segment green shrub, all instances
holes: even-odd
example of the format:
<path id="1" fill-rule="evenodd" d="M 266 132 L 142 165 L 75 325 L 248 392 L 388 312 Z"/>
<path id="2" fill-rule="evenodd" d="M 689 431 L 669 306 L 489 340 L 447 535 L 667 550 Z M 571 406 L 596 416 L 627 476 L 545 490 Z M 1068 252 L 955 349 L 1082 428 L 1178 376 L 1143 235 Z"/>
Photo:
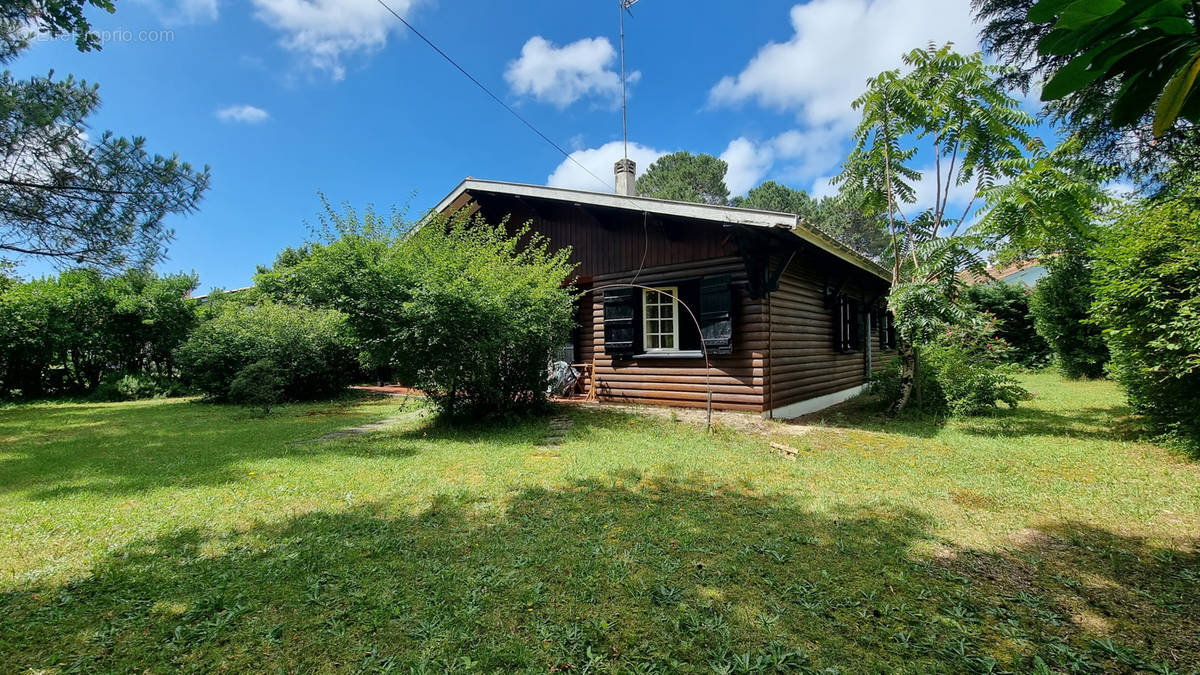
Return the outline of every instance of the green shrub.
<path id="1" fill-rule="evenodd" d="M 1002 403 L 1013 409 L 1029 394 L 1016 381 L 1017 368 L 1009 360 L 1007 343 L 994 336 L 994 325 L 988 324 L 982 328 L 956 327 L 948 330 L 923 351 L 926 366 L 938 383 L 948 413 L 953 416 L 980 415 L 991 411 Z"/>
<path id="2" fill-rule="evenodd" d="M 1047 262 L 1049 274 L 1038 282 L 1031 297 L 1030 306 L 1038 332 L 1052 348 L 1057 364 L 1068 378 L 1096 378 L 1104 375 L 1104 367 L 1108 360 L 1108 351 L 1099 326 L 1090 320 L 1093 295 L 1091 280 L 1093 263 L 1086 255 L 1065 254 Z"/>
<path id="3" fill-rule="evenodd" d="M 277 366 L 270 359 L 262 359 L 251 364 L 242 369 L 230 384 L 229 400 L 247 407 L 259 409 L 263 417 L 269 415 L 272 407 L 282 398 L 284 381 L 279 374 Z"/>
<path id="4" fill-rule="evenodd" d="M 548 357 L 568 339 L 573 322 L 573 292 L 563 285 L 572 272 L 567 249 L 549 253 L 544 237 L 530 236 L 529 229 L 489 223 L 477 216 L 435 217 L 416 230 L 397 213 L 387 216 L 368 209 L 360 213 L 348 208 L 339 213 L 326 205 L 318 240 L 281 253 L 271 268 L 261 268 L 254 280 L 263 294 L 278 301 L 343 311 L 362 362 L 378 377 L 389 375 L 424 392 L 444 413 L 479 415 L 504 414 L 545 401 Z"/>
<path id="5" fill-rule="evenodd" d="M 934 415 L 944 415 L 948 413 L 945 399 L 934 373 L 921 360 L 914 381 L 913 394 L 906 409 Z M 899 358 L 890 360 L 884 368 L 871 374 L 867 384 L 867 391 L 878 400 L 880 405 L 886 407 L 899 398 L 900 394 L 901 364 Z"/>
<path id="6" fill-rule="evenodd" d="M 492 226 L 479 219 L 450 222 L 433 221 L 404 241 L 396 258 L 394 275 L 403 294 L 393 334 L 393 365 L 401 381 L 422 390 L 444 413 L 484 415 L 505 414 L 545 402 L 547 382 L 547 364 L 553 351 L 567 341 L 573 322 L 573 292 L 563 284 L 572 272 L 566 249 L 550 254 L 544 237 L 530 236 L 526 227 L 509 234 L 504 224 Z"/>
<path id="7" fill-rule="evenodd" d="M 283 380 L 283 398 L 297 400 L 327 397 L 343 390 L 358 373 L 356 351 L 347 331 L 345 317 L 340 312 L 268 303 L 246 306 L 236 303 L 227 303 L 214 315 L 195 329 L 176 355 L 185 381 L 191 384 L 209 399 L 220 401 L 228 400 L 232 382 L 242 370 L 251 364 L 267 359 L 275 364 Z"/>
<path id="8" fill-rule="evenodd" d="M 178 380 L 174 378 L 143 373 L 117 372 L 103 376 L 99 385 L 90 397 L 94 400 L 103 401 L 127 401 L 184 395 L 187 391 Z"/>
<path id="9" fill-rule="evenodd" d="M 986 414 L 1002 403 L 1013 409 L 1029 394 L 1016 381 L 1017 366 L 1011 362 L 1007 344 L 995 336 L 995 321 L 979 321 L 950 328 L 933 337 L 919 353 L 915 393 L 910 406 L 923 412 L 936 415 L 967 416 Z M 899 393 L 900 367 L 898 360 L 893 360 L 888 367 L 871 377 L 870 391 L 886 402 L 893 401 Z"/>
<path id="10" fill-rule="evenodd" d="M 1148 202 L 1120 217 L 1095 248 L 1096 258 L 1094 315 L 1101 324 L 1112 355 L 1109 371 L 1124 387 L 1133 408 L 1146 415 L 1157 428 L 1177 436 L 1194 450 L 1200 449 L 1200 209 L 1196 201 L 1200 188 L 1187 188 L 1184 195 Z"/>
<path id="11" fill-rule="evenodd" d="M 93 270 L 77 269 L 26 282 L 8 282 L 0 295 L 0 393 L 34 396 L 94 392 L 113 371 L 156 380 L 172 377 L 175 370 L 171 355 L 195 324 L 196 301 L 187 297 L 197 284 L 195 275 L 158 276 L 143 270 L 131 270 L 117 277 L 105 277 Z M 106 397 L 115 395 L 110 381 Z"/>
<path id="12" fill-rule="evenodd" d="M 964 299 L 978 310 L 995 318 L 997 325 L 995 335 L 1009 345 L 1008 358 L 1015 364 L 1028 368 L 1039 368 L 1049 364 L 1052 355 L 1049 346 L 1036 329 L 1034 318 L 1030 310 L 1031 289 L 1015 284 L 998 282 L 967 287 Z"/>

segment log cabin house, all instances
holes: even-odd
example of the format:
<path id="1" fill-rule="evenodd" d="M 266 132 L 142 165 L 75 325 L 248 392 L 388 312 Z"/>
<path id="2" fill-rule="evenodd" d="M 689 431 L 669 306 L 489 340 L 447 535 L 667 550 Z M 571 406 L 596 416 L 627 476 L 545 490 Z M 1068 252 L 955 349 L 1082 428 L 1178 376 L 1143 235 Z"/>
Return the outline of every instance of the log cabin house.
<path id="1" fill-rule="evenodd" d="M 592 192 L 467 178 L 434 208 L 446 215 L 465 209 L 495 223 L 507 218 L 512 228 L 528 223 L 555 247 L 571 247 L 577 285 L 582 291 L 572 343 L 564 348 L 564 358 L 582 366 L 582 388 L 602 401 L 704 407 L 711 387 L 713 408 L 759 412 L 768 417 L 788 418 L 811 413 L 861 393 L 870 373 L 895 355 L 895 330 L 884 308 L 891 275 L 874 262 L 790 214 L 634 196 L 634 163 L 623 159 L 616 164 L 617 193 Z"/>

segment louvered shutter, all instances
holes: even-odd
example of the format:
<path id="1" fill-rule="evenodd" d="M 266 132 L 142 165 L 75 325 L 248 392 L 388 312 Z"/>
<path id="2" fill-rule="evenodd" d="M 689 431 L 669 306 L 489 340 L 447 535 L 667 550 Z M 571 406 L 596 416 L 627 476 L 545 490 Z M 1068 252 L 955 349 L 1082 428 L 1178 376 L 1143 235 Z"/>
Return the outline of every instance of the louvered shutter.
<path id="1" fill-rule="evenodd" d="M 603 296 L 604 310 L 604 349 L 608 355 L 632 355 L 636 350 L 637 336 L 636 315 L 638 292 L 633 288 L 606 289 Z"/>
<path id="2" fill-rule="evenodd" d="M 839 352 L 848 352 L 851 348 L 851 330 L 850 301 L 843 295 L 838 295 L 835 300 L 834 327 L 834 348 Z"/>
<path id="3" fill-rule="evenodd" d="M 731 277 L 727 275 L 716 275 L 702 278 L 700 288 L 700 313 L 701 335 L 706 348 L 710 354 L 728 354 L 732 352 L 733 342 Z"/>
<path id="4" fill-rule="evenodd" d="M 853 347 L 853 351 L 862 351 L 866 349 L 866 340 L 868 315 L 866 311 L 857 300 L 854 304 L 854 316 L 855 322 L 854 326 Z"/>

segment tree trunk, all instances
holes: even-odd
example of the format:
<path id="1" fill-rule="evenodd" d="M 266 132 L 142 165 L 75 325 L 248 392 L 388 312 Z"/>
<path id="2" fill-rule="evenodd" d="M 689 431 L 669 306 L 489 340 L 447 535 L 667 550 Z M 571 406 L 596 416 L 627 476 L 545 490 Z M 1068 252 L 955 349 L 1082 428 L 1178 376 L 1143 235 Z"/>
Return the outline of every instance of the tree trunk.
<path id="1" fill-rule="evenodd" d="M 907 342 L 902 342 L 899 346 L 899 355 L 901 363 L 899 390 L 899 395 L 888 410 L 888 416 L 896 416 L 906 407 L 913 391 L 916 378 L 917 356 L 915 348 Z"/>

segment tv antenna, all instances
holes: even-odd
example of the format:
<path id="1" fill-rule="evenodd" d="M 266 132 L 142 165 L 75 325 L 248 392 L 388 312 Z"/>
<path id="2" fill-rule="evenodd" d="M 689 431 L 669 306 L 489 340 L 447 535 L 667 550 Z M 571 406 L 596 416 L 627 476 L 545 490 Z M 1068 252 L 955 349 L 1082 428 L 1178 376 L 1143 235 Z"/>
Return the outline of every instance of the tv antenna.
<path id="1" fill-rule="evenodd" d="M 628 160 L 627 93 L 625 58 L 625 45 L 624 16 L 626 12 L 632 16 L 631 8 L 640 0 L 618 0 L 619 10 L 619 26 L 621 72 L 622 94 L 622 111 L 623 147 L 624 159 Z"/>

